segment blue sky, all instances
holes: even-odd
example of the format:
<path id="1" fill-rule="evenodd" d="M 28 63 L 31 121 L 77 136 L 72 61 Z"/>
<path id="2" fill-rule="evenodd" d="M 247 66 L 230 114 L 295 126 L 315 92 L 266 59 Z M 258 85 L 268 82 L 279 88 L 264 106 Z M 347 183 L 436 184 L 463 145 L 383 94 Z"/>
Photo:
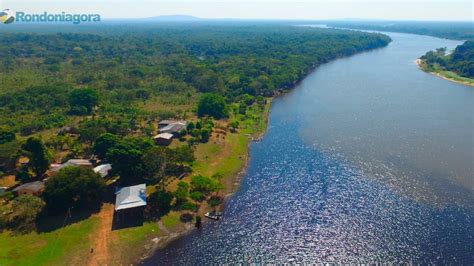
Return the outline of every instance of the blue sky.
<path id="1" fill-rule="evenodd" d="M 166 0 L 58 0 L 0 0 L 0 8 L 33 13 L 42 12 L 93 13 L 101 14 L 103 18 L 141 18 L 162 15 L 184 14 L 207 18 L 282 19 L 338 19 L 351 18 L 405 20 L 435 20 L 472 21 L 474 12 L 473 1 L 457 0 L 418 0 L 414 1 L 404 0 L 329 0 L 297 1 L 281 0 L 277 1 L 265 0 L 252 1 L 248 0 L 223 0 L 219 1 L 177 0 L 172 1 Z"/>

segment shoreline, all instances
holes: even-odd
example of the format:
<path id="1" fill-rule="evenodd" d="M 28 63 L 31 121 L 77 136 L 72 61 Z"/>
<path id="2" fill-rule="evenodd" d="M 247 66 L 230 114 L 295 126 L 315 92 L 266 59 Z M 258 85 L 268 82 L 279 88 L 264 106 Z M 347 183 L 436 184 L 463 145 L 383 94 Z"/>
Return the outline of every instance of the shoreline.
<path id="1" fill-rule="evenodd" d="M 424 65 L 424 61 L 421 59 L 419 58 L 415 60 L 415 64 L 416 64 L 418 68 L 424 72 L 443 79 L 448 81 L 464 85 L 471 87 L 474 87 L 474 83 L 472 83 L 465 81 L 454 79 L 446 76 L 438 72 L 433 71 L 429 71 L 425 69 Z"/>
<path id="2" fill-rule="evenodd" d="M 225 185 L 223 191 L 223 202 L 215 208 L 220 211 L 224 209 L 227 202 L 238 190 L 240 188 L 241 182 L 247 171 L 250 160 L 250 145 L 254 142 L 260 140 L 267 132 L 270 109 L 274 98 L 283 94 L 279 94 L 272 97 L 268 98 L 263 111 L 263 123 L 264 127 L 258 132 L 252 135 L 247 137 L 248 140 L 245 158 L 243 158 L 244 164 L 239 172 L 235 175 L 226 177 L 222 179 L 222 183 L 226 184 L 230 184 L 229 186 Z M 186 223 L 183 230 L 171 231 L 164 236 L 158 236 L 146 241 L 143 246 L 147 250 L 134 263 L 140 264 L 152 256 L 155 251 L 161 249 L 165 248 L 171 243 L 189 234 L 195 230 L 199 230 L 194 225 L 194 223 Z M 204 217 L 202 217 L 202 223 L 203 225 L 211 221 Z M 202 210 L 197 214 L 203 214 L 207 212 L 207 210 Z"/>
<path id="3" fill-rule="evenodd" d="M 248 141 L 244 163 L 241 170 L 237 174 L 223 178 L 222 183 L 226 184 L 231 184 L 231 186 L 224 185 L 223 194 L 224 192 L 223 201 L 216 209 L 220 211 L 224 209 L 228 199 L 239 189 L 242 179 L 246 174 L 250 158 L 250 145 L 254 142 L 262 138 L 267 133 L 270 109 L 274 99 L 283 95 L 297 87 L 301 81 L 317 69 L 320 66 L 335 60 L 348 57 L 362 53 L 384 48 L 393 40 L 391 40 L 387 45 L 357 52 L 353 54 L 346 56 L 337 57 L 320 64 L 313 65 L 302 77 L 292 84 L 291 89 L 282 89 L 275 91 L 274 95 L 265 99 L 268 101 L 265 105 L 262 115 L 263 115 L 264 126 L 261 130 L 247 137 Z M 158 236 L 146 241 L 143 245 L 146 250 L 140 257 L 133 262 L 135 264 L 142 264 L 147 259 L 151 257 L 156 250 L 163 249 L 167 247 L 171 243 L 187 235 L 196 230 L 194 223 L 185 223 L 185 229 L 170 232 L 163 236 Z M 203 225 L 209 222 L 204 216 L 201 221 Z M 202 210 L 198 214 L 202 216 L 208 211 Z"/>

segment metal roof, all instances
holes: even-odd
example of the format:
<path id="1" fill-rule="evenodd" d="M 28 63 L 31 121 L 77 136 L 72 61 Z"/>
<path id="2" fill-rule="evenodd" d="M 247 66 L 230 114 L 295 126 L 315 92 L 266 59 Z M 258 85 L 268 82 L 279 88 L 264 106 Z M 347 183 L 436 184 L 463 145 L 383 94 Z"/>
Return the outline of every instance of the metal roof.
<path id="1" fill-rule="evenodd" d="M 106 177 L 108 174 L 108 173 L 112 168 L 111 164 L 103 164 L 94 168 L 93 171 L 98 174 L 102 177 Z"/>
<path id="2" fill-rule="evenodd" d="M 176 122 L 168 125 L 159 130 L 159 132 L 166 133 L 175 133 L 180 131 L 181 130 L 186 128 L 187 123 L 185 122 Z"/>
<path id="3" fill-rule="evenodd" d="M 85 159 L 71 159 L 66 162 L 65 163 L 58 166 L 57 164 L 51 164 L 51 170 L 54 172 L 56 172 L 65 167 L 70 166 L 80 167 L 83 166 L 92 167 L 92 163 L 89 160 Z"/>
<path id="4" fill-rule="evenodd" d="M 16 192 L 18 191 L 25 190 L 29 190 L 37 192 L 43 189 L 45 185 L 44 186 L 44 182 L 39 181 L 35 181 L 35 182 L 26 183 L 15 188 L 15 189 L 12 190 Z"/>
<path id="5" fill-rule="evenodd" d="M 116 191 L 116 195 L 115 210 L 120 210 L 138 207 L 142 206 L 146 206 L 146 186 L 147 185 L 143 184 L 132 186 L 124 187 Z"/>
<path id="6" fill-rule="evenodd" d="M 168 139 L 168 140 L 173 138 L 173 135 L 169 133 L 163 133 L 159 134 L 152 138 L 155 139 L 161 138 L 164 139 Z"/>

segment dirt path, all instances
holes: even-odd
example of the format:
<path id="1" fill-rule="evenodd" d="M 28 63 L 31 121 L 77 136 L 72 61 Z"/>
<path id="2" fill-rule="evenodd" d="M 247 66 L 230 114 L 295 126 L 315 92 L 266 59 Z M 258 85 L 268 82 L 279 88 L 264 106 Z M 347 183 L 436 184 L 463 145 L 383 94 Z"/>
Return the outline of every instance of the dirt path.
<path id="1" fill-rule="evenodd" d="M 112 227 L 114 208 L 112 204 L 103 204 L 101 211 L 97 214 L 95 216 L 99 217 L 101 221 L 100 226 L 98 230 L 95 234 L 91 235 L 92 239 L 91 243 L 92 243 L 93 252 L 90 253 L 90 257 L 88 261 L 88 265 L 92 266 L 99 265 L 106 265 L 110 260 L 108 247 L 108 243 L 110 239 Z"/>

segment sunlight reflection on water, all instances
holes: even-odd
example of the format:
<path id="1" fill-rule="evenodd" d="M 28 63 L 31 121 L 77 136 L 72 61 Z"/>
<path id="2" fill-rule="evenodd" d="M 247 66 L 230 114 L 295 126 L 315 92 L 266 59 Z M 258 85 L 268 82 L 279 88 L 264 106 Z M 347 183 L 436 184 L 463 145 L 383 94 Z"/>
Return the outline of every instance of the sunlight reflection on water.
<path id="1" fill-rule="evenodd" d="M 345 263 L 368 263 L 372 262 L 473 264 L 474 260 L 474 213 L 470 207 L 474 202 L 469 181 L 472 181 L 472 152 L 472 113 L 468 104 L 473 104 L 473 93 L 462 86 L 440 80 L 421 72 L 408 62 L 430 49 L 453 45 L 457 42 L 403 34 L 390 34 L 395 41 L 388 48 L 336 61 L 322 66 L 289 95 L 276 99 L 272 107 L 268 131 L 262 142 L 252 144 L 249 168 L 240 189 L 228 202 L 221 221 L 207 223 L 204 228 L 174 242 L 168 248 L 158 251 L 143 264 L 147 265 L 166 264 L 187 264 L 332 262 Z M 391 58 L 395 58 L 401 75 L 383 76 L 376 72 Z M 417 103 L 416 96 L 432 103 Z M 398 95 L 412 91 L 408 98 Z M 442 110 L 432 110 L 436 105 Z"/>

